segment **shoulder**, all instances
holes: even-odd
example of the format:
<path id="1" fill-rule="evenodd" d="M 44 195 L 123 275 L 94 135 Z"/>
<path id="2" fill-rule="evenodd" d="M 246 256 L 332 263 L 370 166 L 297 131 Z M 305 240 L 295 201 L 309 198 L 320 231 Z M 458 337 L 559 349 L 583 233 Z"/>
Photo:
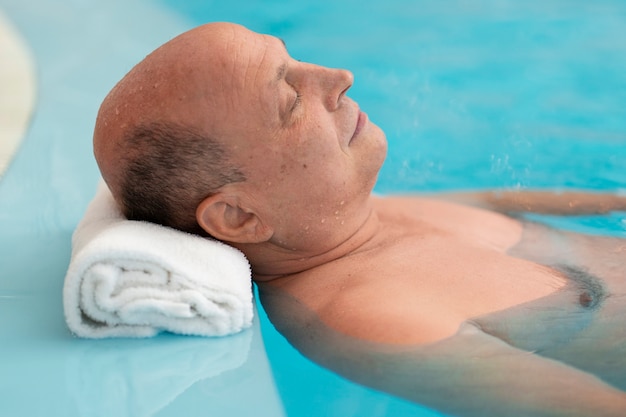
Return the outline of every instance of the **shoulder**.
<path id="1" fill-rule="evenodd" d="M 361 289 L 355 288 L 338 294 L 329 302 L 322 306 L 317 313 L 322 322 L 333 329 L 347 336 L 376 343 L 411 345 L 420 345 L 433 343 L 454 335 L 458 329 L 459 322 L 450 311 L 434 309 L 432 305 L 420 305 L 419 296 L 412 295 L 413 303 L 398 299 L 397 292 L 374 291 L 373 289 Z"/>
<path id="2" fill-rule="evenodd" d="M 384 223 L 399 225 L 406 229 L 413 227 L 417 231 L 432 230 L 444 231 L 461 239 L 477 242 L 488 241 L 503 249 L 507 249 L 512 245 L 518 242 L 522 232 L 523 226 L 519 220 L 504 214 L 483 208 L 461 204 L 457 202 L 438 198 L 438 196 L 423 196 L 404 196 L 380 197 L 373 200 L 378 214 Z"/>
<path id="3" fill-rule="evenodd" d="M 449 309 L 438 308 L 436 303 L 420 300 L 421 295 L 405 291 L 399 291 L 396 285 L 371 285 L 367 283 L 359 284 L 360 280 L 342 279 L 342 274 L 334 275 L 335 280 L 327 281 L 320 275 L 318 280 L 313 275 L 290 282 L 298 285 L 276 285 L 272 283 L 260 285 L 261 300 L 272 322 L 279 328 L 289 328 L 289 333 L 309 332 L 313 329 L 325 328 L 327 332 L 335 332 L 343 336 L 376 343 L 403 345 L 422 345 L 437 342 L 453 335 L 457 332 L 460 321 Z M 304 283 L 313 281 L 317 284 L 309 286 Z"/>

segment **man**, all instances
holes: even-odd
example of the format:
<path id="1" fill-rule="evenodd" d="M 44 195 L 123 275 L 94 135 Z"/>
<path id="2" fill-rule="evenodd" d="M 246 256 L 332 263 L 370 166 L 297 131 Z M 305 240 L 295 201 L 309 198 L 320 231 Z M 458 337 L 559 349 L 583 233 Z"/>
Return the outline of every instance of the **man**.
<path id="1" fill-rule="evenodd" d="M 562 214 L 598 213 L 626 209 L 625 197 L 579 193 L 512 192 L 441 195 L 438 199 L 422 197 L 375 197 L 370 194 L 386 153 L 386 137 L 346 94 L 354 79 L 349 71 L 324 68 L 292 59 L 279 39 L 253 32 L 234 24 L 214 23 L 188 31 L 159 48 L 127 74 L 102 103 L 94 134 L 94 151 L 104 179 L 128 218 L 147 220 L 222 240 L 243 251 L 249 260 L 265 306 L 278 329 L 309 357 L 357 381 L 458 415 L 542 415 L 623 415 L 626 410 L 626 370 L 625 240 L 589 237 L 550 229 L 502 214 L 529 211 Z"/>

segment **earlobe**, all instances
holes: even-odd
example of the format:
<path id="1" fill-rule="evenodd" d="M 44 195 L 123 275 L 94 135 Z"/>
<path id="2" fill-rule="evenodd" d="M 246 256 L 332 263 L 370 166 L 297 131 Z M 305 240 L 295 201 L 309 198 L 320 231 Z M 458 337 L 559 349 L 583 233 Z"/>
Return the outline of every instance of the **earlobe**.
<path id="1" fill-rule="evenodd" d="M 237 198 L 219 192 L 204 199 L 198 206 L 196 210 L 196 218 L 199 225 L 209 234 L 215 238 L 226 242 L 241 243 L 259 243 L 267 240 L 271 237 L 272 233 L 271 229 L 264 224 L 262 220 L 254 211 L 247 209 L 241 207 Z"/>

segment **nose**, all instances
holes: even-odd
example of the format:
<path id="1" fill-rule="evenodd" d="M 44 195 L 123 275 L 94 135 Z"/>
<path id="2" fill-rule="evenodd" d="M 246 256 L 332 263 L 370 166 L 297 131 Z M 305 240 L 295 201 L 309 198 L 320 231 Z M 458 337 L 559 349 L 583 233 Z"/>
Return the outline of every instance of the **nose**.
<path id="1" fill-rule="evenodd" d="M 330 111 L 334 111 L 339 108 L 342 99 L 353 84 L 354 80 L 354 76 L 350 71 L 342 69 L 327 69 L 327 73 L 325 74 L 323 87 L 326 95 L 325 100 L 325 106 Z"/>

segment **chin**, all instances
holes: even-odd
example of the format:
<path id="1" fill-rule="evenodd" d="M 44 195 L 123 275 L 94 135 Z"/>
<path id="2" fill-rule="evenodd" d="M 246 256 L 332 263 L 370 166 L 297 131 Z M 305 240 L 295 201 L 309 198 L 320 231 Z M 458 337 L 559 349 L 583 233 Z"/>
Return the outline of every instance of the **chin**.
<path id="1" fill-rule="evenodd" d="M 373 128 L 363 142 L 367 147 L 362 149 L 362 157 L 359 163 L 359 167 L 361 170 L 361 176 L 364 180 L 363 183 L 369 187 L 368 191 L 371 192 L 376 182 L 380 170 L 386 158 L 388 145 L 385 134 L 378 126 L 371 124 L 371 128 Z"/>
<path id="2" fill-rule="evenodd" d="M 372 157 L 378 157 L 378 163 L 376 167 L 376 176 L 381 168 L 386 158 L 387 154 L 388 147 L 388 143 L 386 139 L 386 136 L 382 130 L 376 126 L 378 133 L 375 137 L 375 143 L 377 146 L 372 152 Z"/>
<path id="3" fill-rule="evenodd" d="M 384 154 L 386 157 L 387 149 L 388 145 L 385 133 L 384 132 L 380 127 L 373 123 L 372 124 L 372 135 L 373 142 L 377 144 L 381 149 L 381 150 Z"/>

